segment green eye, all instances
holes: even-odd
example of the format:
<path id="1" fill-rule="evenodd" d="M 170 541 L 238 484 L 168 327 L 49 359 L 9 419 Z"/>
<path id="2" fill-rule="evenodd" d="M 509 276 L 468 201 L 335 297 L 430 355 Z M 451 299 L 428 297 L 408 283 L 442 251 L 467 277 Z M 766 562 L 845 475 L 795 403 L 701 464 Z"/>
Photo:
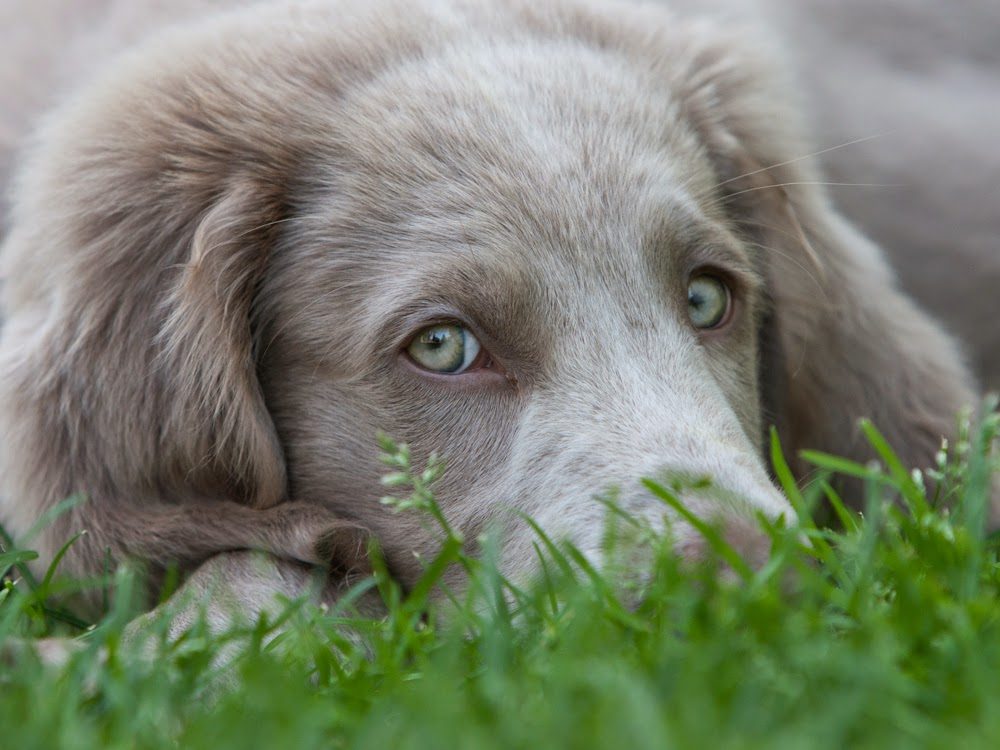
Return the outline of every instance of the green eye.
<path id="1" fill-rule="evenodd" d="M 720 325 L 725 318 L 730 306 L 730 292 L 725 283 L 715 276 L 707 275 L 700 275 L 692 278 L 689 283 L 688 290 L 688 312 L 690 320 L 695 327 L 701 329 L 711 329 Z"/>
<path id="2" fill-rule="evenodd" d="M 426 369 L 433 372 L 452 374 L 459 374 L 469 368 L 475 361 L 481 349 L 479 342 L 467 329 L 457 324 L 438 324 L 421 330 L 407 348 L 407 352 L 414 362 Z"/>

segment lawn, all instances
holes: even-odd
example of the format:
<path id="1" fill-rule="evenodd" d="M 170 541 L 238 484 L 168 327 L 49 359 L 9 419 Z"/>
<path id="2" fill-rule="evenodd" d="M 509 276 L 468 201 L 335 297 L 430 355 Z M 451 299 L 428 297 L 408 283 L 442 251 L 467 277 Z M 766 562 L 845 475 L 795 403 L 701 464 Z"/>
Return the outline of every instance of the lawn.
<path id="1" fill-rule="evenodd" d="M 924 475 L 904 470 L 872 425 L 862 426 L 882 461 L 864 466 L 817 454 L 807 456 L 818 470 L 802 489 L 793 484 L 776 441 L 771 445 L 775 472 L 801 517 L 797 530 L 759 521 L 773 539 L 772 559 L 760 570 L 750 570 L 709 526 L 702 529 L 718 552 L 718 564 L 692 566 L 675 559 L 665 538 L 608 507 L 608 560 L 636 559 L 622 548 L 644 550 L 642 569 L 610 564 L 597 571 L 574 551 L 537 533 L 544 573 L 531 589 L 516 589 L 498 576 L 489 539 L 480 558 L 466 557 L 456 536 L 442 524 L 442 553 L 428 564 L 424 584 L 402 593 L 382 572 L 361 586 L 376 586 L 388 609 L 381 619 L 359 617 L 349 599 L 330 609 L 289 601 L 282 616 L 217 635 L 198 625 L 176 641 L 163 638 L 166 622 L 151 622 L 145 649 L 122 639 L 123 627 L 134 616 L 127 569 L 112 573 L 109 612 L 92 627 L 58 608 L 59 576 L 32 578 L 22 565 L 28 554 L 5 542 L 0 569 L 14 566 L 0 595 L 0 645 L 7 653 L 0 667 L 0 748 L 665 748 L 1000 748 L 1000 575 L 996 540 L 985 531 L 992 458 L 985 457 L 1000 425 L 996 413 L 941 452 L 936 469 Z M 435 469 L 411 468 L 404 450 L 388 449 L 397 512 L 425 514 L 428 523 L 438 523 L 432 492 Z M 53 634 L 75 636 L 82 646 L 67 663 L 47 667 L 17 644 Z M 863 514 L 846 510 L 830 486 L 836 473 L 862 478 L 868 497 Z M 441 569 L 462 564 L 471 584 L 459 597 L 433 591 Z M 668 488 L 649 483 L 666 508 L 678 504 Z M 818 528 L 811 519 L 821 504 L 832 522 Z M 237 655 L 223 665 L 217 655 L 233 646 Z M 731 575 L 715 575 L 723 563 Z"/>

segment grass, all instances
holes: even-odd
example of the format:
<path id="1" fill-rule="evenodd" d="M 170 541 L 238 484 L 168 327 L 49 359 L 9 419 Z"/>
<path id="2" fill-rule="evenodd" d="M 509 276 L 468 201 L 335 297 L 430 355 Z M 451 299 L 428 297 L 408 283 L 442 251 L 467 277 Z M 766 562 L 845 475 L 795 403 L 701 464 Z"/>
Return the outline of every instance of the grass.
<path id="1" fill-rule="evenodd" d="M 175 642 L 162 637 L 166 622 L 150 623 L 154 649 L 144 655 L 121 638 L 132 615 L 129 572 L 114 573 L 111 611 L 79 638 L 85 646 L 63 666 L 44 666 L 30 653 L 13 654 L 0 669 L 0 748 L 588 748 L 783 748 L 1000 747 L 1000 573 L 996 541 L 984 532 L 992 443 L 1000 426 L 996 413 L 941 454 L 931 478 L 905 471 L 873 426 L 863 426 L 882 464 L 863 466 L 820 454 L 808 455 L 818 472 L 801 491 L 792 482 L 776 439 L 771 448 L 776 474 L 802 518 L 798 530 L 759 521 L 774 541 L 770 562 L 757 572 L 742 564 L 708 525 L 703 530 L 737 580 L 679 562 L 661 536 L 608 507 L 608 557 L 627 561 L 637 545 L 650 562 L 640 571 L 612 563 L 598 572 L 572 548 L 555 545 L 539 530 L 544 575 L 530 590 L 515 589 L 496 572 L 495 548 L 488 538 L 478 559 L 464 555 L 458 535 L 437 515 L 444 542 L 420 585 L 404 594 L 380 571 L 374 579 L 388 610 L 379 620 L 356 616 L 348 602 L 327 611 L 301 601 L 288 603 L 284 615 L 216 636 L 198 624 Z M 16 566 L 0 595 L 0 643 L 75 632 L 80 623 L 53 603 L 58 577 L 35 580 L 19 569 L 30 553 L 15 550 L 8 540 L 0 567 Z M 404 497 L 389 500 L 400 512 L 438 514 L 431 489 L 440 466 L 414 470 L 405 449 L 387 445 L 388 483 Z M 429 606 L 442 569 L 462 564 L 470 576 L 469 592 L 438 608 Z M 834 471 L 860 478 L 869 492 L 863 515 L 845 509 L 828 482 Z M 809 519 L 821 499 L 835 513 L 837 528 L 817 528 Z M 225 668 L 215 658 L 224 645 L 238 642 L 240 655 Z M 668 489 L 650 482 L 650 489 L 668 505 L 678 505 Z"/>

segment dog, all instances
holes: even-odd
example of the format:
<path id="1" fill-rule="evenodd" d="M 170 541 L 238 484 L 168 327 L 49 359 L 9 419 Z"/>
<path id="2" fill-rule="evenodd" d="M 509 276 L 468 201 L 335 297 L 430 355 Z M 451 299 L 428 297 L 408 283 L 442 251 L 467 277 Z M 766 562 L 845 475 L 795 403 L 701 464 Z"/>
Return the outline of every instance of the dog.
<path id="1" fill-rule="evenodd" d="M 790 504 L 772 483 L 764 456 L 769 425 L 775 425 L 798 477 L 809 469 L 794 457 L 805 447 L 867 461 L 855 421 L 870 416 L 910 467 L 928 465 L 977 389 L 955 341 L 900 290 L 879 249 L 832 208 L 783 68 L 751 34 L 656 6 L 597 0 L 335 0 L 269 3 L 202 13 L 139 41 L 48 114 L 21 160 L 2 250 L 4 327 L 0 341 L 0 522 L 18 537 L 65 498 L 82 493 L 88 499 L 55 519 L 34 542 L 44 566 L 73 534 L 85 530 L 61 562 L 69 575 L 95 574 L 129 558 L 144 561 L 151 594 L 171 564 L 197 581 L 222 579 L 247 611 L 270 594 L 302 590 L 306 566 L 333 566 L 333 596 L 363 567 L 366 539 L 377 539 L 392 575 L 405 587 L 417 580 L 440 540 L 415 519 L 384 507 L 375 435 L 380 430 L 410 445 L 418 465 L 436 452 L 448 461 L 435 495 L 449 523 L 469 541 L 491 528 L 501 535 L 502 573 L 519 582 L 533 575 L 535 538 L 522 515 L 596 559 L 600 557 L 604 507 L 592 497 L 611 486 L 624 510 L 660 525 L 665 509 L 638 481 L 642 477 L 710 477 L 684 486 L 681 499 L 752 561 L 768 555 L 755 515 L 795 520 Z M 706 547 L 692 526 L 674 517 L 670 530 L 681 556 L 699 558 Z M 248 560 L 250 548 L 269 553 L 265 575 Z"/>

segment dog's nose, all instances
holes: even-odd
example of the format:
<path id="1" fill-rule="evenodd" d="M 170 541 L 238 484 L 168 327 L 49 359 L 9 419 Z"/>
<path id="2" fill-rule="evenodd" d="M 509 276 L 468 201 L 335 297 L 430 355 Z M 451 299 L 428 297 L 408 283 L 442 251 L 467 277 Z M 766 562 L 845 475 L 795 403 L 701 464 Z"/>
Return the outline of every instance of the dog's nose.
<path id="1" fill-rule="evenodd" d="M 772 546 L 772 540 L 753 519 L 743 518 L 716 519 L 712 524 L 720 533 L 723 542 L 730 547 L 754 570 L 760 570 L 770 558 Z M 676 543 L 675 548 L 679 556 L 684 560 L 695 564 L 707 562 L 713 559 L 718 563 L 723 574 L 733 572 L 723 558 L 718 557 L 707 537 L 692 529 L 690 533 Z"/>
<path id="2" fill-rule="evenodd" d="M 794 524 L 794 511 L 780 492 L 769 484 L 753 485 L 746 483 L 739 494 L 717 485 L 690 488 L 676 487 L 669 491 L 659 482 L 649 482 L 638 491 L 628 494 L 621 506 L 627 511 L 652 521 L 655 527 L 662 523 L 674 552 L 680 559 L 693 565 L 708 563 L 718 567 L 719 572 L 727 577 L 736 576 L 732 551 L 753 571 L 761 570 L 771 559 L 773 540 L 758 515 L 777 523 Z M 720 543 L 730 549 L 720 551 Z"/>

